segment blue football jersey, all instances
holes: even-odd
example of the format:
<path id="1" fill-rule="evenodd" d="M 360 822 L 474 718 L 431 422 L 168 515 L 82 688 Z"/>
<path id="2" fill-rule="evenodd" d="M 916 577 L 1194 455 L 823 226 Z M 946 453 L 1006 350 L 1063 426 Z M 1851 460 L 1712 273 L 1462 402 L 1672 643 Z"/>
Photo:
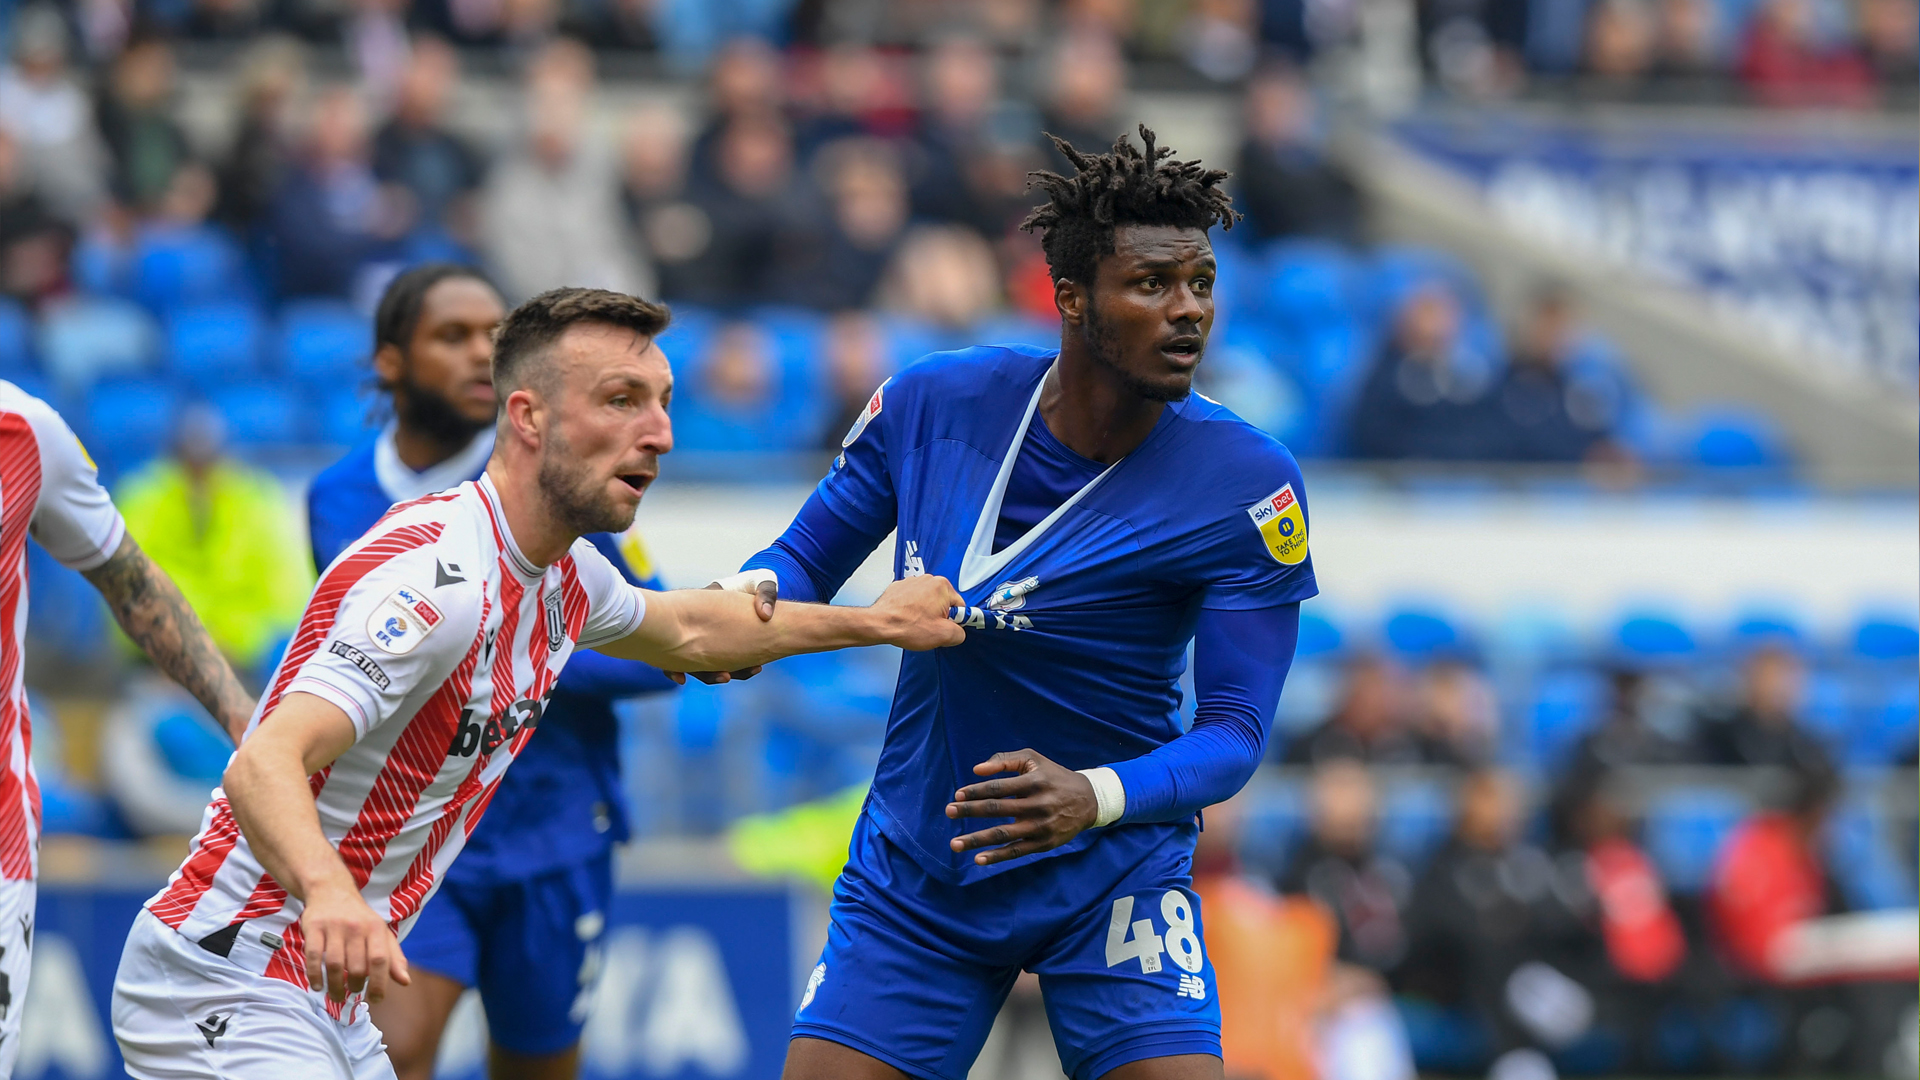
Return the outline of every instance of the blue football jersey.
<path id="1" fill-rule="evenodd" d="M 1098 843 L 1116 860 L 1194 833 L 1193 823 L 1123 825 L 1085 832 L 1062 848 L 983 868 L 947 846 L 953 837 L 989 826 L 979 819 L 948 820 L 943 810 L 959 787 L 978 781 L 970 769 L 995 753 L 1029 747 L 1072 769 L 1092 768 L 1145 754 L 1182 734 L 1178 683 L 1201 609 L 1257 610 L 1315 596 L 1303 479 L 1291 454 L 1275 439 L 1201 395 L 1168 405 L 1148 438 L 1011 543 L 996 550 L 995 535 L 1015 453 L 1038 416 L 1039 391 L 1056 351 L 997 345 L 929 356 L 882 386 L 862 413 L 818 493 L 828 508 L 870 535 L 895 530 L 895 575 L 945 575 L 964 596 L 969 634 L 962 646 L 905 655 L 868 809 L 889 838 L 936 878 L 960 885 Z"/>
<path id="2" fill-rule="evenodd" d="M 448 874 L 448 880 L 473 884 L 522 879 L 595 857 L 629 836 L 618 754 L 618 727 L 611 703 L 618 698 L 676 689 L 662 672 L 643 664 L 582 651 L 566 666 L 543 714 L 540 728 L 499 783 L 484 815 Z M 390 429 L 354 450 L 315 477 L 308 493 L 309 530 L 317 570 L 322 570 L 396 503 L 477 478 L 484 470 L 492 435 L 484 432 L 466 451 L 424 473 L 413 473 L 397 462 Z M 588 537 L 633 584 L 656 590 L 662 587 L 636 537 L 596 534 Z"/>

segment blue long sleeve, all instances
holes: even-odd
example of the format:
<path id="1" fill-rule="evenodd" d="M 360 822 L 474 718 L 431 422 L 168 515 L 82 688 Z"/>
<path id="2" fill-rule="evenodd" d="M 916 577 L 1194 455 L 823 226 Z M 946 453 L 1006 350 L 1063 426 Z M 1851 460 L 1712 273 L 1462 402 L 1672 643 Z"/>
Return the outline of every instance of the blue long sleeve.
<path id="1" fill-rule="evenodd" d="M 806 502 L 786 531 L 766 549 L 748 559 L 741 569 L 771 569 L 779 579 L 781 600 L 828 603 L 892 528 L 876 533 L 852 524 L 833 511 L 816 491 Z"/>
<path id="2" fill-rule="evenodd" d="M 1197 626 L 1194 647 L 1196 712 L 1190 731 L 1142 757 L 1110 764 L 1127 793 L 1122 823 L 1181 821 L 1241 790 L 1262 759 L 1274 712 L 1298 642 L 1299 603 L 1257 610 L 1203 610 Z"/>

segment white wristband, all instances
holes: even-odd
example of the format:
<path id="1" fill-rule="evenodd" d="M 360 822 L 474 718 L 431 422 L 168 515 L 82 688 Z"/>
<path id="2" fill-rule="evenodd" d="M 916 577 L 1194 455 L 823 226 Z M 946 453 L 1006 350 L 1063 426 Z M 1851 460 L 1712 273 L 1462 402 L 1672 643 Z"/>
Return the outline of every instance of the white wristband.
<path id="1" fill-rule="evenodd" d="M 1085 776 L 1092 786 L 1097 805 L 1095 827 L 1110 825 L 1120 819 L 1124 814 L 1126 806 L 1126 795 L 1122 781 L 1111 767 L 1099 767 L 1094 769 L 1078 770 L 1079 774 Z"/>
<path id="2" fill-rule="evenodd" d="M 716 586 L 725 591 L 739 592 L 751 595 L 755 593 L 762 582 L 771 581 L 777 582 L 777 575 L 773 570 L 762 568 L 756 568 L 747 570 L 713 581 L 709 587 Z"/>

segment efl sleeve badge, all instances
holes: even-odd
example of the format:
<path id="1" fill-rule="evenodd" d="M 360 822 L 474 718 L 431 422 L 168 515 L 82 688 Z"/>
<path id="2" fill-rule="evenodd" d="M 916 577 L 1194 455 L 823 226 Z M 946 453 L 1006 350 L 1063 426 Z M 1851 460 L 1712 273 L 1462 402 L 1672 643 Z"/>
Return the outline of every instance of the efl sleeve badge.
<path id="1" fill-rule="evenodd" d="M 1266 498 L 1246 510 L 1260 533 L 1269 553 L 1283 565 L 1297 565 L 1306 558 L 1308 550 L 1308 533 L 1306 519 L 1290 482 Z"/>

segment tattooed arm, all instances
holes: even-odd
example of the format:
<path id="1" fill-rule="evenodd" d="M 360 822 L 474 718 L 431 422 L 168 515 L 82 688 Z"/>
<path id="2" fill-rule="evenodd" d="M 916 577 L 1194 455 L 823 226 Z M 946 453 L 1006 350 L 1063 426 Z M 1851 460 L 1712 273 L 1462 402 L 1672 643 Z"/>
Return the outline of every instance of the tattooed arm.
<path id="1" fill-rule="evenodd" d="M 167 574 L 127 534 L 114 555 L 98 567 L 82 572 L 107 602 L 118 624 L 160 669 L 199 700 L 238 744 L 256 704 L 210 637 L 204 626 Z"/>

